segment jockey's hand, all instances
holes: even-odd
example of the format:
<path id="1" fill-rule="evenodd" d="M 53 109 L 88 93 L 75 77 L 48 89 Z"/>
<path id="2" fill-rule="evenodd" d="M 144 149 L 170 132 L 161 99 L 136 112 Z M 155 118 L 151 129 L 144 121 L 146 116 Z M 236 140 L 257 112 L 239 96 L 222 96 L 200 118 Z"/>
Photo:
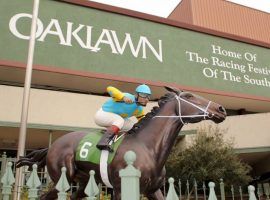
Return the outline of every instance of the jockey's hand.
<path id="1" fill-rule="evenodd" d="M 129 98 L 124 96 L 123 99 L 124 102 L 128 104 L 132 104 L 133 102 L 133 100 Z"/>

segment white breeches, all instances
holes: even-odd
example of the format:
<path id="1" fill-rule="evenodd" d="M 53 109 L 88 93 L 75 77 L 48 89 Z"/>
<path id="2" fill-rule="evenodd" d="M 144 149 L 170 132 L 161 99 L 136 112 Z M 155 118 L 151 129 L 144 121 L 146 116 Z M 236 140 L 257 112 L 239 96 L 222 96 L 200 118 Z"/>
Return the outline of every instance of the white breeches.
<path id="1" fill-rule="evenodd" d="M 99 109 L 95 115 L 94 119 L 96 124 L 102 127 L 109 127 L 113 125 L 118 127 L 120 130 L 127 131 L 131 129 L 133 127 L 134 123 L 133 121 L 127 118 L 125 119 L 120 116 L 120 115 L 104 111 L 101 109 Z"/>

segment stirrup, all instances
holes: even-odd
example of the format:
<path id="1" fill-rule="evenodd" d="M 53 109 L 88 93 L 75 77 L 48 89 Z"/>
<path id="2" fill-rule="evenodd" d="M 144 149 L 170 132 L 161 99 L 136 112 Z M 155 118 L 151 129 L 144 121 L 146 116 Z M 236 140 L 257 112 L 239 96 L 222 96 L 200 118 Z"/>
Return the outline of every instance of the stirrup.
<path id="1" fill-rule="evenodd" d="M 96 145 L 96 147 L 100 150 L 106 150 L 110 152 L 111 153 L 115 152 L 114 151 L 112 147 L 108 145 Z"/>
<path id="2" fill-rule="evenodd" d="M 111 146 L 107 146 L 107 149 L 105 150 L 107 150 L 111 153 L 115 152 L 114 151 L 112 147 Z"/>

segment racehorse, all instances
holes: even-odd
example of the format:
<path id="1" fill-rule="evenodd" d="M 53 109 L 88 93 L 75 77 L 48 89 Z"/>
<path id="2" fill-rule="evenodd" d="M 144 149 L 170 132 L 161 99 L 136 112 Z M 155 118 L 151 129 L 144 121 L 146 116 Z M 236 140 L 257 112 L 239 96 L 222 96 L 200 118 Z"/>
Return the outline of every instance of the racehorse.
<path id="1" fill-rule="evenodd" d="M 165 175 L 165 163 L 172 149 L 174 143 L 180 131 L 184 124 L 195 123 L 205 120 L 211 120 L 216 123 L 222 122 L 226 117 L 226 112 L 223 106 L 194 94 L 187 92 L 182 92 L 175 88 L 165 87 L 169 92 L 162 97 L 158 102 L 159 107 L 155 107 L 126 134 L 121 144 L 117 150 L 111 164 L 108 165 L 108 176 L 114 191 L 114 199 L 120 200 L 121 196 L 121 181 L 119 175 L 119 170 L 125 168 L 126 164 L 123 158 L 125 153 L 129 150 L 135 151 L 137 158 L 133 165 L 141 171 L 140 186 L 140 192 L 146 196 L 149 200 L 164 200 L 164 197 L 160 189 L 163 183 Z M 75 152 L 79 142 L 85 135 L 90 133 L 84 132 L 71 132 L 57 139 L 49 149 L 36 150 L 29 155 L 20 159 L 17 164 L 17 168 L 26 165 L 30 166 L 36 162 L 40 168 L 47 165 L 48 172 L 52 180 L 56 184 L 61 174 L 61 169 L 64 165 L 67 169 L 67 177 L 69 182 L 74 181 L 79 183 L 79 189 L 72 195 L 71 199 L 80 199 L 85 197 L 84 190 L 88 180 L 89 172 L 91 169 L 96 171 L 96 180 L 101 182 L 101 177 L 99 171 L 99 165 L 88 162 L 75 161 Z M 40 198 L 49 200 L 57 198 L 57 190 L 54 187 Z"/>

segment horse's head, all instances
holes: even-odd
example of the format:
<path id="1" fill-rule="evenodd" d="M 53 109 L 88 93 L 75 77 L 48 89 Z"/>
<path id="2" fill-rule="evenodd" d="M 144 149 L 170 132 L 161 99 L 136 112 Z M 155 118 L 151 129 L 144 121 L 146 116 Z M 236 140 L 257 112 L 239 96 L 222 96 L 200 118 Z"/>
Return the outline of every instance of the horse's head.
<path id="1" fill-rule="evenodd" d="M 224 107 L 214 102 L 208 100 L 204 98 L 189 92 L 183 92 L 175 88 L 168 87 L 164 87 L 169 91 L 175 93 L 176 111 L 177 114 L 182 122 L 183 123 L 194 123 L 198 122 L 202 120 L 206 120 L 208 119 L 214 121 L 215 123 L 219 123 L 223 121 L 226 117 L 226 111 Z"/>

